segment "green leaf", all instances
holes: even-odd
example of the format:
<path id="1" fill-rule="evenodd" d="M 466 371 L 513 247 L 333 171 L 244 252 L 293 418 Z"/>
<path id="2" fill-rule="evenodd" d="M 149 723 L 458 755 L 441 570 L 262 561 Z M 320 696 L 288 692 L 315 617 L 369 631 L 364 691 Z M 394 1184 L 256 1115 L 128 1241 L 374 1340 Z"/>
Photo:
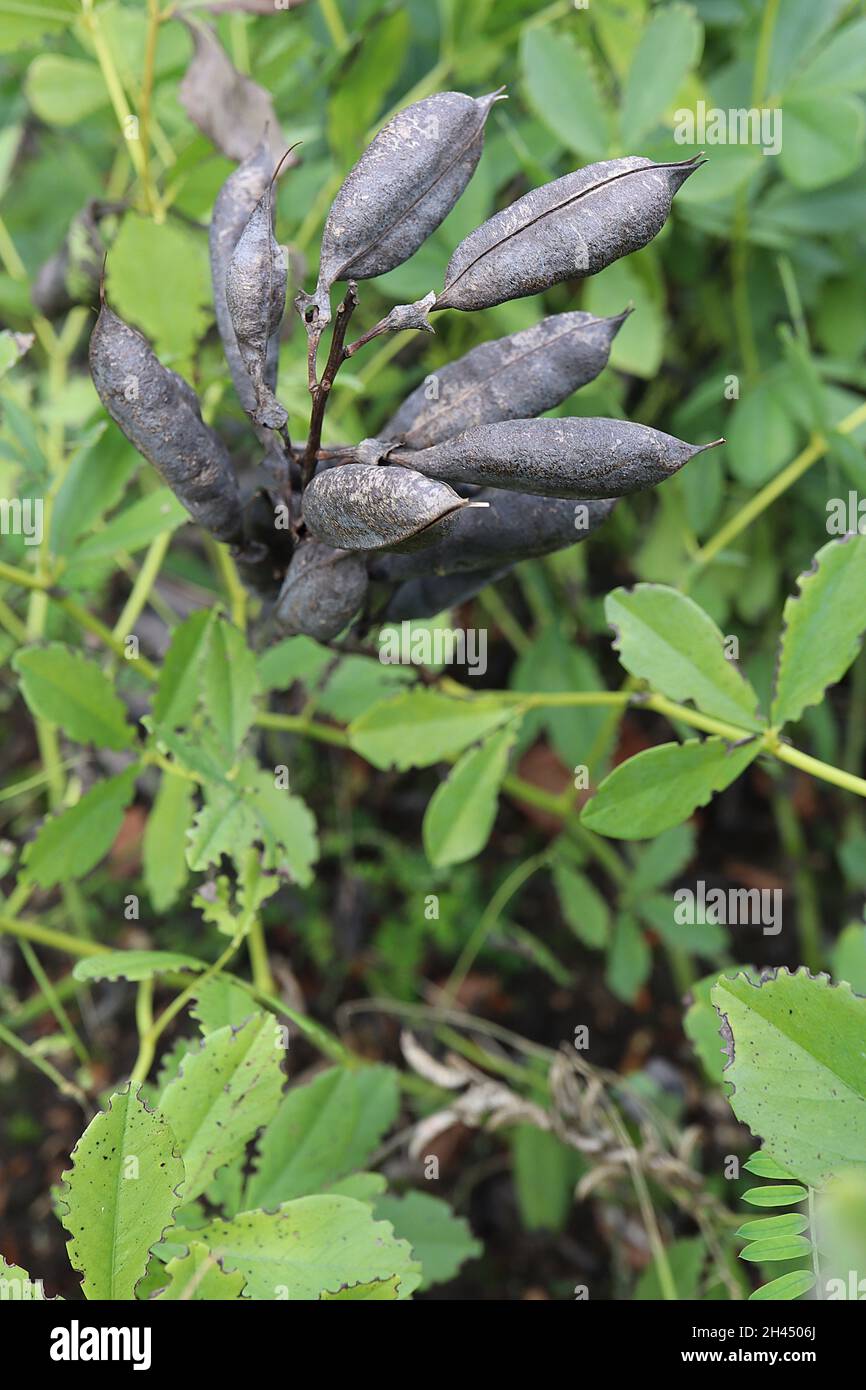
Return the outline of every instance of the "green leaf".
<path id="1" fill-rule="evenodd" d="M 586 803 L 580 818 L 584 825 L 605 835 L 626 839 L 647 838 L 679 824 L 737 778 L 761 752 L 759 740 L 733 749 L 719 737 L 701 740 L 689 740 L 682 744 L 668 743 L 647 749 L 619 765 L 600 785 L 591 800 Z"/>
<path id="2" fill-rule="evenodd" d="M 400 1278 L 396 1275 L 391 1278 L 360 1284 L 350 1285 L 335 1293 L 323 1292 L 320 1296 L 320 1301 L 394 1301 L 399 1298 Z"/>
<path id="3" fill-rule="evenodd" d="M 45 124 L 64 127 L 74 125 L 108 104 L 109 95 L 98 65 L 94 62 L 68 57 L 59 53 L 45 53 L 35 58 L 27 71 L 25 82 L 26 96 L 33 111 Z"/>
<path id="4" fill-rule="evenodd" d="M 257 827 L 257 838 L 261 838 L 265 851 L 263 861 L 264 867 L 289 872 L 293 881 L 304 887 L 313 883 L 313 866 L 317 860 L 319 851 L 315 818 L 303 799 L 275 785 L 273 774 L 260 771 L 244 789 L 246 803 Z"/>
<path id="5" fill-rule="evenodd" d="M 246 1282 L 245 1296 L 259 1300 L 316 1300 L 323 1292 L 338 1293 L 343 1287 L 399 1278 L 402 1297 L 417 1287 L 419 1273 L 407 1242 L 395 1240 L 391 1227 L 386 1222 L 375 1222 L 368 1205 L 341 1196 L 318 1195 L 287 1202 L 274 1212 L 248 1211 L 229 1221 L 215 1221 L 196 1234 L 219 1255 L 226 1271 L 239 1270 Z"/>
<path id="6" fill-rule="evenodd" d="M 627 148 L 633 148 L 658 124 L 663 114 L 672 104 L 679 88 L 700 57 L 703 43 L 703 29 L 692 8 L 675 4 L 654 11 L 642 34 L 624 85 L 620 123 L 623 144 Z"/>
<path id="7" fill-rule="evenodd" d="M 727 431 L 727 454 L 732 472 L 739 482 L 752 486 L 761 485 L 776 474 L 792 455 L 797 443 L 797 428 L 789 409 L 778 378 L 771 376 L 748 388 L 733 406 Z"/>
<path id="8" fill-rule="evenodd" d="M 109 851 L 121 827 L 124 811 L 134 794 L 138 766 L 134 764 L 123 772 L 92 787 L 74 806 L 46 820 L 34 840 L 27 845 L 24 852 L 26 876 L 41 887 L 46 889 L 64 881 L 82 878 Z"/>
<path id="9" fill-rule="evenodd" d="M 862 600 L 866 588 L 866 537 L 859 534 L 830 542 L 817 552 L 812 567 L 798 578 L 799 595 L 788 597 L 783 614 L 783 630 L 780 642 L 771 718 L 774 725 L 779 726 L 798 720 L 806 708 L 820 702 L 826 688 L 840 680 L 857 657 L 866 625 L 866 606 Z"/>
<path id="10" fill-rule="evenodd" d="M 823 89 L 860 91 L 866 89 L 866 19 L 859 19 L 837 30 L 797 77 L 796 89 L 813 93 Z"/>
<path id="11" fill-rule="evenodd" d="M 642 895 L 667 884 L 684 870 L 693 857 L 695 848 L 695 836 L 691 825 L 681 824 L 660 835 L 645 848 L 638 852 L 631 877 L 629 889 L 633 901 Z"/>
<path id="12" fill-rule="evenodd" d="M 373 13 L 371 21 L 339 67 L 331 86 L 332 94 L 328 106 L 328 130 L 329 144 L 343 167 L 362 150 L 365 143 L 364 133 L 374 122 L 380 110 L 383 97 L 382 73 L 387 71 L 392 83 L 398 79 L 403 63 L 410 33 L 409 16 L 402 7 L 391 13 Z"/>
<path id="13" fill-rule="evenodd" d="M 77 961 L 73 969 L 73 976 L 79 980 L 116 980 L 139 981 L 151 979 L 161 974 L 185 970 L 201 971 L 205 969 L 205 964 L 193 957 L 177 952 L 129 949 L 113 951 L 89 956 Z"/>
<path id="14" fill-rule="evenodd" d="M 213 610 L 202 610 L 191 615 L 175 629 L 161 668 L 153 708 L 153 721 L 163 729 L 176 729 L 189 723 L 198 702 L 202 686 L 204 657 L 207 651 L 214 615 Z"/>
<path id="15" fill-rule="evenodd" d="M 866 132 L 866 113 L 860 98 L 844 92 L 835 93 L 827 91 L 802 92 L 798 89 L 786 96 L 784 107 L 784 135 L 779 156 L 781 167 L 791 183 L 800 188 L 812 190 L 837 182 L 857 168 L 863 158 L 864 136 Z"/>
<path id="16" fill-rule="evenodd" d="M 516 735 L 515 730 L 508 727 L 493 734 L 478 746 L 465 753 L 433 794 L 425 813 L 422 830 L 425 851 L 430 863 L 438 867 L 464 862 L 475 857 L 486 845 L 496 819 L 499 789 L 507 770 L 509 757 Z"/>
<path id="17" fill-rule="evenodd" d="M 609 357 L 610 366 L 646 379 L 654 378 L 659 370 L 664 353 L 667 324 L 663 291 L 653 251 L 650 247 L 633 260 L 620 260 L 587 280 L 581 308 L 598 316 L 621 313 L 624 304 L 634 303 L 635 309 L 616 336 Z"/>
<path id="18" fill-rule="evenodd" d="M 17 653 L 12 664 L 20 676 L 23 696 L 34 714 L 62 728 L 67 736 L 79 742 L 116 750 L 127 748 L 133 740 L 133 731 L 126 719 L 126 710 L 109 681 L 95 662 L 59 643 L 52 643 L 44 647 L 25 648 Z"/>
<path id="19" fill-rule="evenodd" d="M 136 1284 L 144 1275 L 150 1251 L 172 1223 L 185 1173 L 172 1130 L 164 1117 L 147 1109 L 130 1082 L 110 1099 L 108 1109 L 95 1115 L 71 1153 L 72 1168 L 62 1175 L 65 1182 L 61 1220 L 71 1237 L 67 1245 L 71 1265 L 84 1275 L 82 1286 L 86 1298 L 112 1301 L 133 1299 Z"/>
<path id="20" fill-rule="evenodd" d="M 749 1301 L 792 1301 L 813 1288 L 816 1282 L 814 1274 L 809 1271 L 803 1270 L 787 1273 L 752 1292 L 749 1296 Z"/>
<path id="21" fill-rule="evenodd" d="M 591 948 L 602 949 L 607 942 L 609 929 L 609 910 L 605 900 L 585 875 L 564 862 L 556 861 L 553 867 L 553 876 L 561 910 L 566 923 L 578 938 Z"/>
<path id="22" fill-rule="evenodd" d="M 607 957 L 605 978 L 608 988 L 619 998 L 628 1003 L 632 1003 L 641 987 L 647 982 L 652 966 L 652 954 L 644 934 L 634 917 L 626 913 L 620 913 L 614 925 L 611 945 Z"/>
<path id="23" fill-rule="evenodd" d="M 194 818 L 187 840 L 186 855 L 189 868 L 194 872 L 201 872 L 218 863 L 223 855 L 239 855 L 251 844 L 256 832 L 256 825 L 251 808 L 239 788 L 217 787 L 207 787 L 207 801 Z"/>
<path id="24" fill-rule="evenodd" d="M 724 636 L 709 616 L 692 599 L 671 588 L 655 584 L 638 584 L 633 590 L 617 589 L 605 599 L 605 616 L 616 633 L 613 644 L 626 671 L 648 681 L 653 689 L 679 702 L 691 701 L 706 714 L 752 729 L 760 727 L 757 694 L 724 653 Z"/>
<path id="25" fill-rule="evenodd" d="M 807 1216 L 797 1213 L 782 1213 L 775 1216 L 748 1221 L 738 1228 L 734 1235 L 747 1240 L 757 1240 L 780 1236 L 788 1236 L 800 1234 L 808 1228 L 809 1222 Z"/>
<path id="26" fill-rule="evenodd" d="M 414 1191 L 401 1197 L 385 1196 L 375 1203 L 374 1212 L 376 1218 L 390 1221 L 399 1237 L 408 1241 L 423 1271 L 419 1288 L 423 1290 L 440 1283 L 446 1283 L 455 1277 L 464 1262 L 481 1256 L 484 1248 L 473 1237 L 467 1222 L 454 1214 L 446 1202 L 424 1192 Z"/>
<path id="27" fill-rule="evenodd" d="M 159 1100 L 159 1110 L 172 1126 L 182 1153 L 186 1170 L 185 1201 L 189 1202 L 207 1189 L 218 1169 L 233 1158 L 260 1127 L 268 1123 L 278 1106 L 284 1078 L 281 1065 L 284 1053 L 279 1045 L 277 1024 L 271 1014 L 258 1013 L 236 1030 L 227 1027 L 208 1034 L 200 1048 L 186 1057 L 179 1076 L 168 1083 Z"/>
<path id="28" fill-rule="evenodd" d="M 539 26 L 523 30 L 520 54 L 524 89 L 528 106 L 565 146 L 590 160 L 602 159 L 608 151 L 609 123 L 602 94 L 585 49 L 576 45 L 568 34 Z"/>
<path id="29" fill-rule="evenodd" d="M 244 1287 L 244 1277 L 238 1273 L 226 1273 L 217 1257 L 201 1241 L 189 1241 L 188 1254 L 174 1257 L 167 1262 L 164 1272 L 169 1281 L 156 1295 L 156 1301 L 204 1300 L 211 1301 L 235 1300 L 241 1297 Z"/>
<path id="30" fill-rule="evenodd" d="M 194 785 L 189 779 L 164 769 L 156 797 L 147 819 L 143 840 L 143 869 L 145 882 L 154 910 L 164 912 L 176 901 L 187 878 L 185 844 L 194 814 Z"/>
<path id="31" fill-rule="evenodd" d="M 71 553 L 62 575 L 64 587 L 87 587 L 104 572 L 115 568 L 118 553 L 126 552 L 133 554 L 147 546 L 166 531 L 173 530 L 189 520 L 188 513 L 168 488 L 158 488 L 113 517 L 103 528 L 77 545 Z"/>
<path id="32" fill-rule="evenodd" d="M 745 1247 L 739 1254 L 739 1258 L 754 1263 L 774 1262 L 809 1256 L 812 1250 L 812 1242 L 802 1235 L 784 1235 L 759 1240 Z"/>
<path id="33" fill-rule="evenodd" d="M 563 1229 L 573 1208 L 575 1184 L 585 1169 L 585 1164 L 580 1154 L 549 1131 L 544 1131 L 531 1124 L 516 1124 L 510 1132 L 513 1179 L 523 1227 L 529 1231 L 543 1230 L 558 1231 Z"/>
<path id="34" fill-rule="evenodd" d="M 352 749 L 381 771 L 394 767 L 402 771 L 414 767 L 428 766 L 460 751 L 515 717 L 515 706 L 482 696 L 466 699 L 452 699 L 431 690 L 413 690 L 376 704 L 352 723 L 348 731 Z"/>
<path id="35" fill-rule="evenodd" d="M 363 1166 L 397 1116 L 399 1096 L 397 1075 L 393 1068 L 376 1065 L 351 1070 L 341 1067 L 330 1068 L 307 1084 L 290 1088 L 258 1143 L 253 1172 L 248 1185 L 246 1200 L 250 1205 L 267 1207 L 318 1191 L 352 1171 Z"/>
<path id="36" fill-rule="evenodd" d="M 841 981 L 845 981 L 859 994 L 866 994 L 866 925 L 861 922 L 847 924 L 832 947 L 831 956 L 833 977 Z"/>
<path id="37" fill-rule="evenodd" d="M 743 1165 L 746 1170 L 756 1176 L 772 1179 L 789 1180 L 794 1176 L 767 1153 L 758 1150 L 747 1159 Z"/>
<path id="38" fill-rule="evenodd" d="M 211 722 L 229 758 L 237 751 L 252 722 L 255 711 L 255 698 L 260 688 L 255 654 L 248 648 L 243 634 L 235 627 L 220 619 L 213 626 L 204 664 L 205 685 L 204 692 L 205 705 Z"/>
<path id="39" fill-rule="evenodd" d="M 227 1026 L 237 1027 L 256 1011 L 256 1005 L 251 995 L 227 979 L 219 977 L 210 977 L 194 989 L 193 994 L 195 1001 L 190 1010 L 191 1016 L 197 1020 L 203 1034 L 208 1034 Z"/>
<path id="40" fill-rule="evenodd" d="M 750 1189 L 742 1194 L 742 1200 L 754 1206 L 761 1207 L 774 1207 L 798 1204 L 807 1199 L 808 1194 L 807 1189 L 796 1184 L 770 1185 Z"/>
<path id="41" fill-rule="evenodd" d="M 706 1244 L 700 1236 L 673 1241 L 666 1249 L 668 1262 L 679 1299 L 685 1301 L 697 1300 L 699 1296 L 700 1278 L 706 1259 Z M 650 1264 L 643 1272 L 635 1288 L 634 1299 L 642 1301 L 659 1301 L 665 1297 L 655 1264 Z"/>
<path id="42" fill-rule="evenodd" d="M 189 360 L 212 319 L 212 295 L 206 239 L 194 233 L 175 219 L 160 223 L 134 212 L 127 212 L 112 247 L 107 264 L 107 298 L 117 313 L 138 328 L 151 340 L 156 354 L 181 363 Z"/>
<path id="43" fill-rule="evenodd" d="M 793 975 L 783 970 L 756 986 L 741 975 L 720 979 L 711 996 L 722 1019 L 732 1060 L 723 1075 L 734 1087 L 729 1099 L 736 1116 L 762 1139 L 762 1147 L 800 1181 L 819 1188 L 834 1172 L 866 1163 L 866 1068 L 862 1042 L 866 1027 L 866 1001 L 852 993 L 848 985 L 832 986 L 825 975 L 813 979 L 803 968 Z"/>
<path id="44" fill-rule="evenodd" d="M 0 25 L 0 53 L 12 52 L 18 48 L 37 45 L 46 34 L 59 34 L 65 28 L 71 26 L 80 12 L 79 0 L 23 0 L 0 0 L 0 15 L 4 21 Z"/>

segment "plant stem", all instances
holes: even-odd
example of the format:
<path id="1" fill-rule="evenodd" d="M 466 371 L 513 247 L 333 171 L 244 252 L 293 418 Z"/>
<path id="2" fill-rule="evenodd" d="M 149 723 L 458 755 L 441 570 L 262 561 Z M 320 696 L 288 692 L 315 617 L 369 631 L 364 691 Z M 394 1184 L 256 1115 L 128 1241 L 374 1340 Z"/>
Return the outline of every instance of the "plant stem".
<path id="1" fill-rule="evenodd" d="M 4 1042 L 8 1047 L 33 1064 L 49 1079 L 60 1092 L 72 1098 L 86 1110 L 90 1108 L 86 1095 L 77 1085 L 69 1080 L 51 1063 L 0 1023 L 0 1041 Z"/>
<path id="2" fill-rule="evenodd" d="M 495 892 L 482 913 L 477 925 L 465 945 L 442 991 L 443 1001 L 447 1004 L 453 1002 L 480 951 L 482 950 L 488 936 L 498 923 L 502 910 L 524 883 L 539 869 L 549 862 L 550 852 L 546 849 L 540 853 L 532 856 L 516 866 L 506 877 Z"/>
<path id="3" fill-rule="evenodd" d="M 52 982 L 43 968 L 34 949 L 28 941 L 21 939 L 20 947 L 28 966 L 58 1023 L 67 1038 L 71 1048 L 83 1066 L 89 1065 L 90 1059 L 87 1049 L 77 1033 L 56 991 Z"/>
<path id="4" fill-rule="evenodd" d="M 795 459 L 749 500 L 696 554 L 691 561 L 683 588 L 687 588 L 690 582 L 703 568 L 744 531 L 815 463 L 827 452 L 828 443 L 821 435 L 815 435 Z M 860 425 L 866 423 L 866 402 L 842 419 L 835 428 L 836 432 L 846 435 L 853 433 Z"/>
<path id="5" fill-rule="evenodd" d="M 338 53 L 343 54 L 349 49 L 349 38 L 342 18 L 337 0 L 319 0 L 319 8 L 333 44 Z"/>
<path id="6" fill-rule="evenodd" d="M 302 465 L 302 489 L 307 486 L 315 471 L 317 455 L 320 446 L 324 417 L 334 380 L 345 357 L 344 347 L 347 328 L 358 302 L 356 282 L 349 281 L 346 292 L 336 312 L 327 362 L 321 378 L 318 382 L 311 381 L 312 406 L 309 430 Z"/>
<path id="7" fill-rule="evenodd" d="M 146 605 L 171 541 L 171 532 L 164 532 L 153 540 L 150 545 L 127 600 L 115 624 L 112 635 L 116 641 L 121 641 L 131 634 L 137 620 Z"/>
<path id="8" fill-rule="evenodd" d="M 82 0 L 82 22 L 90 37 L 103 77 L 115 115 L 128 148 L 129 156 L 135 170 L 144 185 L 147 177 L 141 142 L 127 138 L 132 114 L 110 48 L 103 33 L 99 17 L 93 7 L 93 0 Z"/>
<path id="9" fill-rule="evenodd" d="M 257 913 L 250 926 L 247 943 L 254 987 L 264 995 L 274 995 L 275 985 L 270 968 L 262 919 Z"/>

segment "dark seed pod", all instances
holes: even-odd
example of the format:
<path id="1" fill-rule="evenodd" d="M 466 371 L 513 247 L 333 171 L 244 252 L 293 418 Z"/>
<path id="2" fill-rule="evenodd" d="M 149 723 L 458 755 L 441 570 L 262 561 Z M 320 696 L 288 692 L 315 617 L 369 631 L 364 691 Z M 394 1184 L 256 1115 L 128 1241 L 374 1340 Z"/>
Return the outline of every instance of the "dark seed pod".
<path id="1" fill-rule="evenodd" d="M 317 474 L 303 493 L 303 513 L 308 529 L 321 540 L 335 548 L 350 550 L 411 550 L 429 546 L 448 532 L 458 511 L 472 505 L 446 485 L 434 482 L 411 469 L 352 463 Z"/>
<path id="2" fill-rule="evenodd" d="M 399 621 L 429 618 L 467 602 L 489 584 L 497 582 L 512 568 L 507 565 L 498 569 L 441 575 L 428 575 L 409 580 L 399 585 L 386 606 L 383 616 L 383 621 Z"/>
<path id="3" fill-rule="evenodd" d="M 185 380 L 161 364 L 144 337 L 103 304 L 89 342 L 90 371 L 98 394 L 107 411 L 133 445 L 153 465 L 196 521 L 220 540 L 234 544 L 241 536 L 241 509 L 238 488 L 227 451 L 218 436 L 202 421 L 197 396 Z"/>
<path id="4" fill-rule="evenodd" d="M 282 636 L 305 635 L 320 641 L 328 641 L 338 636 L 362 607 L 367 592 L 368 578 L 365 562 L 357 553 L 336 550 L 316 540 L 308 539 L 298 549 L 293 558 L 277 603 L 275 618 L 276 625 Z"/>
<path id="5" fill-rule="evenodd" d="M 392 450 L 388 460 L 398 464 L 407 463 L 429 477 L 452 483 L 471 483 L 559 498 L 581 499 L 619 496 L 655 486 L 665 481 L 698 454 L 724 441 L 694 446 L 646 426 L 622 420 L 577 417 L 510 421 L 478 426 L 430 448 L 411 452 Z"/>
<path id="6" fill-rule="evenodd" d="M 252 382 L 256 401 L 251 417 L 256 423 L 274 429 L 280 429 L 286 424 L 287 413 L 276 399 L 267 381 L 269 342 L 278 335 L 285 307 L 287 280 L 285 260 L 273 232 L 273 180 L 269 180 L 237 242 L 226 272 L 225 298 L 240 355 Z"/>
<path id="7" fill-rule="evenodd" d="M 271 97 L 261 86 L 235 68 L 210 27 L 198 21 L 184 19 L 194 39 L 194 53 L 178 92 L 180 101 L 192 121 L 223 155 L 234 160 L 244 160 L 264 137 L 269 143 L 272 163 L 278 159 L 284 143 Z"/>
<path id="8" fill-rule="evenodd" d="M 216 319 L 226 358 L 237 394 L 246 413 L 252 416 L 257 404 L 255 389 L 240 352 L 226 301 L 226 280 L 229 265 L 241 235 L 257 205 L 269 186 L 273 169 L 273 161 L 268 145 L 263 141 L 229 176 L 217 196 L 210 225 L 209 240 L 210 264 Z M 266 383 L 272 391 L 276 385 L 275 375 L 266 370 Z"/>
<path id="9" fill-rule="evenodd" d="M 580 311 L 549 316 L 534 326 L 497 340 L 483 343 L 458 360 L 434 372 L 406 400 L 381 432 L 382 436 L 422 450 L 478 425 L 539 415 L 562 403 L 569 395 L 598 376 L 607 363 L 613 339 L 630 311 L 614 317 L 601 319 Z"/>
<path id="10" fill-rule="evenodd" d="M 478 310 L 542 291 L 559 282 L 591 275 L 648 243 L 658 233 L 669 215 L 673 195 L 702 161 L 699 156 L 682 163 L 658 164 L 641 156 L 616 159 L 590 165 L 533 190 L 474 230 L 456 249 L 447 268 L 443 293 L 437 297 L 437 309 Z"/>
<path id="11" fill-rule="evenodd" d="M 454 206 L 472 176 L 482 151 L 484 123 L 499 92 L 475 100 L 459 91 L 434 94 L 402 110 L 383 127 L 346 178 L 331 207 L 322 236 L 320 267 L 315 296 L 301 296 L 302 307 L 308 316 L 315 309 L 319 328 L 330 321 L 329 289 L 333 283 L 349 279 L 360 280 L 386 273 L 407 260 L 439 225 Z"/>
<path id="12" fill-rule="evenodd" d="M 584 502 L 547 498 L 489 488 L 478 493 L 475 500 L 488 503 L 487 509 L 468 508 L 458 515 L 450 534 L 429 549 L 416 555 L 386 555 L 371 557 L 369 568 L 373 580 L 394 582 L 434 575 L 451 575 L 498 568 L 566 548 L 583 540 L 604 522 L 616 504 L 614 499 L 591 500 Z"/>

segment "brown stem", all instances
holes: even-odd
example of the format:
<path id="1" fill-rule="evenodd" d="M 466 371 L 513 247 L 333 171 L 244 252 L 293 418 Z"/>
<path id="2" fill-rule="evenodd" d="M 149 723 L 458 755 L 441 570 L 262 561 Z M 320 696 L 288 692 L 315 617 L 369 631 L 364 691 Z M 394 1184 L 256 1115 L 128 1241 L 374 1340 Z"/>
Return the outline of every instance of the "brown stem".
<path id="1" fill-rule="evenodd" d="M 356 282 L 350 281 L 345 295 L 336 312 L 328 358 L 321 380 L 315 383 L 315 351 L 311 353 L 310 362 L 313 380 L 310 387 L 313 399 L 308 437 L 302 465 L 302 488 L 306 487 L 314 474 L 317 456 L 321 441 L 322 427 L 330 391 L 339 368 L 345 359 L 345 340 L 347 328 L 358 302 Z"/>

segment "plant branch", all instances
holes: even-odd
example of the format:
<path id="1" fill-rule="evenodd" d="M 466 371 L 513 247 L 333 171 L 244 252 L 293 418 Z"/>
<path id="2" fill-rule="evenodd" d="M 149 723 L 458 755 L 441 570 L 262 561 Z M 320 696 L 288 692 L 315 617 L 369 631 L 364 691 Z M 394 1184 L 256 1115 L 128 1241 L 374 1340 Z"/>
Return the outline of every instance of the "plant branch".
<path id="1" fill-rule="evenodd" d="M 306 487 L 314 474 L 317 456 L 321 441 L 322 428 L 330 392 L 340 366 L 345 359 L 345 339 L 348 325 L 358 303 L 356 282 L 349 281 L 345 296 L 337 308 L 327 362 L 320 381 L 311 380 L 312 408 L 308 436 L 302 464 L 302 488 Z M 311 374 L 315 377 L 314 354 Z"/>

